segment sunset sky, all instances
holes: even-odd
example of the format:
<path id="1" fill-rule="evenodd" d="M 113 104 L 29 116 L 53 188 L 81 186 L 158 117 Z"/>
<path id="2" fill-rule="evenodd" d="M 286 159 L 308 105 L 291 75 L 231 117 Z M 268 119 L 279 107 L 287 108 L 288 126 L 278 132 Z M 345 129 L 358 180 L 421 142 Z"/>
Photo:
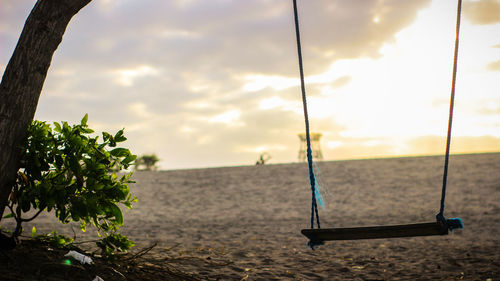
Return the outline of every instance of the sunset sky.
<path id="1" fill-rule="evenodd" d="M 136 154 L 158 154 L 162 169 L 190 168 L 254 164 L 262 152 L 272 155 L 271 163 L 296 162 L 299 148 L 298 134 L 305 130 L 301 99 L 291 0 L 177 0 L 167 1 L 145 0 L 94 0 L 73 18 L 54 57 L 41 95 L 36 114 L 37 120 L 77 122 L 88 112 L 90 127 L 96 130 L 114 132 L 125 127 L 126 145 Z M 311 130 L 322 133 L 321 146 L 326 160 L 415 155 L 444 154 L 451 82 L 457 0 L 298 0 Z M 459 56 L 452 153 L 500 152 L 500 0 L 464 1 Z M 0 72 L 4 70 L 35 0 L 0 0 Z"/>

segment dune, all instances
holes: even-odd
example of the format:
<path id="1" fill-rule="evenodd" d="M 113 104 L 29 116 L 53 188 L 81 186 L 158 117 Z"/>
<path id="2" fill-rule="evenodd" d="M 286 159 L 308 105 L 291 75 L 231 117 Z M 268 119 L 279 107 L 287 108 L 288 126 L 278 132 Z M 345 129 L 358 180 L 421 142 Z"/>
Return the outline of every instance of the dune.
<path id="1" fill-rule="evenodd" d="M 310 226 L 311 195 L 305 163 L 149 172 L 135 172 L 131 190 L 139 199 L 132 210 L 124 210 L 125 222 L 121 232 L 137 242 L 137 247 L 145 247 L 157 241 L 158 245 L 149 253 L 157 257 L 168 256 L 171 264 L 181 270 L 192 272 L 208 280 L 486 280 L 497 280 L 500 276 L 500 223 L 500 153 L 451 155 L 445 216 L 463 218 L 465 228 L 446 236 L 438 236 L 329 242 L 313 251 L 306 245 L 307 240 L 299 231 Z M 321 184 L 327 188 L 326 205 L 320 212 L 322 227 L 342 227 L 424 222 L 433 221 L 439 210 L 443 168 L 443 156 L 418 157 L 319 162 Z M 56 229 L 61 233 L 74 234 L 67 226 L 59 225 L 51 216 L 46 214 L 24 228 L 29 230 L 34 223 L 41 232 Z"/>

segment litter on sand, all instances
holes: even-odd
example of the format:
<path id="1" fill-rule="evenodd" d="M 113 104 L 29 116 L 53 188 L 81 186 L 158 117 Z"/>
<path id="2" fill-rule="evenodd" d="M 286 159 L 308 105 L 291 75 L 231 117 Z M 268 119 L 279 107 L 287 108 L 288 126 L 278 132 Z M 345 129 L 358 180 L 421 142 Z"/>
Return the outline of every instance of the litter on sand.
<path id="1" fill-rule="evenodd" d="M 71 257 L 78 261 L 82 264 L 90 264 L 92 263 L 92 259 L 91 258 L 87 256 L 72 250 L 71 250 L 64 256 L 67 257 Z"/>

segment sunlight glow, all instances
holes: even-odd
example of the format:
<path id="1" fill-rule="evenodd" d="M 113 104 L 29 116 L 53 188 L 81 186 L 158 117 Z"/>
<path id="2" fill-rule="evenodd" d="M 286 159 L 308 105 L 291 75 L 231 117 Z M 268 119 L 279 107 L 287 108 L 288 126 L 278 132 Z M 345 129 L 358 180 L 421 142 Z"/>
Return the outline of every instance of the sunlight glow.
<path id="1" fill-rule="evenodd" d="M 238 110 L 231 110 L 215 116 L 209 119 L 210 124 L 211 123 L 221 123 L 234 126 L 240 126 L 244 124 L 240 122 L 237 122 L 241 116 L 241 112 Z"/>
<path id="2" fill-rule="evenodd" d="M 134 102 L 136 103 L 129 104 L 128 109 L 129 107 L 129 111 L 137 117 L 142 118 L 151 118 L 152 116 L 152 115 L 147 109 L 147 105 L 141 102 Z"/>
<path id="3" fill-rule="evenodd" d="M 281 107 L 285 105 L 285 101 L 282 99 L 278 97 L 274 96 L 275 97 L 268 98 L 260 101 L 259 106 L 260 109 L 267 110 L 276 108 Z"/>
<path id="4" fill-rule="evenodd" d="M 204 100 L 192 100 L 188 102 L 187 102 L 184 106 L 189 109 L 207 109 L 213 106 L 212 103 L 209 102 Z"/>
<path id="5" fill-rule="evenodd" d="M 303 112 L 302 105 L 301 103 L 294 100 L 294 101 L 285 100 L 279 97 L 275 96 L 272 97 L 264 99 L 259 102 L 259 109 L 264 110 L 268 110 L 279 109 L 285 111 L 292 111 L 298 113 L 296 114 L 300 114 Z"/>
<path id="6" fill-rule="evenodd" d="M 339 147 L 343 145 L 343 142 L 341 141 L 328 141 L 327 143 L 327 147 L 331 149 L 334 149 Z"/>
<path id="7" fill-rule="evenodd" d="M 187 30 L 183 30 L 177 29 L 175 30 L 169 29 L 162 31 L 158 33 L 160 37 L 167 39 L 196 39 L 200 38 L 200 34 L 199 33 Z"/>
<path id="8" fill-rule="evenodd" d="M 245 146 L 237 150 L 237 151 L 245 153 L 262 153 L 272 151 L 284 151 L 288 149 L 289 148 L 283 145 L 262 145 L 260 146 L 255 146 L 249 147 Z"/>
<path id="9" fill-rule="evenodd" d="M 247 81 L 243 86 L 243 90 L 249 92 L 253 92 L 261 90 L 266 88 L 270 88 L 276 90 L 282 90 L 294 86 L 299 85 L 300 81 L 296 78 L 287 78 L 287 77 L 272 75 L 274 76 L 262 75 L 248 75 L 243 79 Z"/>
<path id="10" fill-rule="evenodd" d="M 151 76 L 155 76 L 159 74 L 158 70 L 150 66 L 146 65 L 142 65 L 135 68 L 125 69 L 120 69 L 113 72 L 119 77 L 115 79 L 120 85 L 128 87 L 133 86 L 135 78 L 136 79 L 142 77 Z"/>
<path id="11" fill-rule="evenodd" d="M 453 13 L 444 14 L 441 9 L 422 11 L 415 23 L 397 34 L 395 42 L 384 45 L 380 50 L 382 57 L 375 59 L 362 58 L 336 61 L 327 73 L 308 78 L 320 84 L 328 81 L 327 77 L 335 73 L 336 78 L 347 75 L 352 77 L 352 82 L 338 89 L 322 87 L 322 98 L 312 98 L 310 104 L 312 115 L 322 119 L 330 116 L 346 128 L 340 133 L 344 137 L 356 138 L 373 137 L 415 137 L 424 135 L 445 134 L 447 103 L 438 103 L 437 101 L 448 99 L 453 50 L 453 27 Z"/>
<path id="12" fill-rule="evenodd" d="M 187 134 L 195 132 L 195 129 L 191 128 L 193 127 L 186 126 L 184 126 L 180 128 L 180 132 L 183 133 L 187 133 Z"/>

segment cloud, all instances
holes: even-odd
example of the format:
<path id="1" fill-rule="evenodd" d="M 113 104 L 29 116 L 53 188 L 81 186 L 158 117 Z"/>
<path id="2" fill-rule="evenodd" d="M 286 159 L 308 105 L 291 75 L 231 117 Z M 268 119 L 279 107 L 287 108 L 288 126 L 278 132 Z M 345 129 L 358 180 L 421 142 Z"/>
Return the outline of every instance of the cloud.
<path id="1" fill-rule="evenodd" d="M 489 136 L 479 136 L 475 137 L 453 137 L 451 145 L 451 153 L 476 153 L 487 152 L 500 151 L 500 138 Z M 431 136 L 422 136 L 408 141 L 409 151 L 414 151 L 414 153 L 430 155 L 435 154 L 444 154 L 445 141 L 445 137 Z"/>
<path id="2" fill-rule="evenodd" d="M 138 126 L 138 131 L 132 131 L 126 128 L 126 133 L 132 146 L 142 148 L 135 153 L 146 153 L 148 148 L 162 157 L 162 166 L 171 168 L 190 167 L 205 167 L 209 162 L 211 166 L 222 166 L 238 164 L 254 164 L 263 149 L 272 155 L 273 161 L 280 162 L 296 161 L 296 153 L 290 155 L 289 151 L 298 149 L 298 139 L 295 135 L 303 125 L 303 121 L 292 113 L 273 111 L 247 110 L 237 117 L 242 126 L 231 126 L 231 123 L 215 122 L 192 112 L 181 115 L 172 115 L 149 119 L 149 126 Z"/>
<path id="3" fill-rule="evenodd" d="M 287 0 L 215 1 L 184 0 L 172 1 L 125 1 L 93 1 L 71 21 L 62 43 L 54 56 L 37 111 L 37 118 L 52 121 L 66 120 L 77 122 L 87 111 L 90 116 L 89 124 L 97 130 L 113 131 L 125 127 L 129 145 L 138 153 L 155 153 L 161 157 L 163 168 L 199 167 L 219 165 L 253 164 L 263 150 L 273 155 L 271 162 L 296 162 L 299 145 L 298 133 L 304 131 L 304 125 L 291 2 Z M 385 77 L 377 62 L 389 43 L 397 41 L 401 31 L 410 25 L 430 0 L 402 1 L 398 0 L 368 1 L 315 0 L 299 2 L 304 60 L 312 131 L 323 132 L 324 153 L 336 159 L 405 152 L 406 147 L 385 139 L 389 133 L 383 131 L 378 138 L 361 136 L 342 136 L 342 132 L 359 130 L 361 122 L 383 120 L 398 133 L 408 125 L 393 124 L 393 115 L 383 112 L 388 100 L 402 100 L 401 104 L 417 108 L 415 100 L 422 100 L 424 89 L 413 80 L 430 81 L 436 91 L 442 91 L 428 76 L 436 76 L 430 72 Z M 35 1 L 10 1 L 0 11 L 0 66 L 7 63 L 9 54 L 3 50 L 13 50 L 24 21 Z M 365 85 L 375 88 L 390 84 L 397 94 L 364 95 Z M 368 123 L 366 131 L 377 133 L 376 123 Z M 410 56 L 417 57 L 425 55 L 429 51 L 423 48 Z M 405 114 L 421 113 L 420 109 L 400 109 Z M 393 86 L 391 79 L 397 79 L 401 87 Z M 360 123 L 349 124 L 353 118 Z M 402 96 L 403 92 L 414 97 Z M 414 65 L 413 59 L 406 63 Z"/>
<path id="4" fill-rule="evenodd" d="M 386 141 L 374 139 L 360 138 L 361 139 L 345 139 L 334 141 L 333 143 L 327 142 L 327 146 L 323 147 L 322 151 L 326 159 L 347 159 L 366 158 L 381 157 L 389 155 L 394 155 L 395 150 L 397 150 L 397 146 L 396 146 L 389 141 Z"/>
<path id="5" fill-rule="evenodd" d="M 489 69 L 487 70 L 496 71 L 500 71 L 500 60 L 493 62 L 489 64 L 488 64 L 487 68 Z"/>
<path id="6" fill-rule="evenodd" d="M 128 87 L 133 86 L 134 82 L 134 80 L 143 77 L 159 75 L 158 70 L 150 66 L 146 65 L 142 65 L 134 68 L 120 69 L 112 71 L 114 75 L 119 76 L 114 80 L 116 80 L 118 84 Z"/>
<path id="7" fill-rule="evenodd" d="M 170 2 L 142 1 L 138 4 L 131 1 L 116 6 L 112 13 L 101 13 L 97 4 L 86 8 L 69 29 L 63 45 L 68 46 L 68 53 L 73 59 L 84 58 L 103 59 L 121 66 L 125 61 L 131 64 L 144 63 L 150 65 L 160 64 L 166 67 L 176 66 L 183 70 L 225 69 L 229 71 L 270 74 L 279 73 L 286 76 L 296 76 L 297 69 L 295 41 L 290 1 L 257 1 L 227 1 L 215 5 L 211 2 L 199 1 L 180 6 Z M 418 8 L 425 6 L 429 0 L 422 1 L 367 1 L 362 4 L 355 1 L 307 1 L 302 3 L 300 9 L 304 40 L 303 45 L 307 72 L 311 74 L 323 70 L 331 64 L 333 59 L 351 58 L 364 55 L 377 57 L 379 48 L 393 37 L 395 33 L 411 23 L 416 17 Z M 371 20 L 376 13 L 380 22 L 376 24 Z"/>
<path id="8" fill-rule="evenodd" d="M 300 81 L 296 78 L 289 78 L 281 76 L 257 75 L 248 75 L 243 79 L 247 81 L 243 86 L 243 90 L 252 92 L 261 90 L 267 88 L 271 88 L 275 90 L 280 90 L 299 85 Z"/>
<path id="9" fill-rule="evenodd" d="M 144 103 L 140 102 L 134 102 L 136 103 L 129 104 L 128 107 L 129 111 L 133 114 L 138 118 L 148 119 L 152 117 L 152 114 L 147 110 L 147 106 Z"/>
<path id="10" fill-rule="evenodd" d="M 33 7 L 36 1 L 34 0 L 20 0 L 16 1 L 2 1 L 0 12 L 0 18 L 2 19 L 0 25 L 0 36 L 7 36 L 6 41 L 0 42 L 1 46 L 4 47 L 6 45 L 15 45 L 23 27 L 26 19 L 29 13 Z M 2 53 L 6 49 L 2 48 Z"/>
<path id="11" fill-rule="evenodd" d="M 480 106 L 478 106 L 478 113 L 488 115 L 493 115 L 497 114 L 500 115 L 500 100 L 484 100 L 480 101 Z"/>
<path id="12" fill-rule="evenodd" d="M 482 0 L 478 1 L 468 1 L 464 3 L 464 16 L 474 24 L 484 25 L 491 24 L 500 23 L 500 1 L 496 0 Z"/>
<path id="13" fill-rule="evenodd" d="M 345 75 L 344 75 L 334 81 L 333 82 L 331 85 L 332 88 L 340 88 L 346 85 L 351 82 L 352 78 L 351 76 Z"/>
<path id="14" fill-rule="evenodd" d="M 211 123 L 221 123 L 225 124 L 229 126 L 244 126 L 244 124 L 240 122 L 239 121 L 241 114 L 242 113 L 238 110 L 233 110 L 225 112 L 209 118 L 208 121 Z"/>
<path id="15" fill-rule="evenodd" d="M 151 0 L 139 2 L 125 1 L 120 4 L 116 1 L 92 2 L 75 17 L 68 28 L 64 40 L 56 54 L 54 60 L 63 61 L 72 68 L 86 66 L 94 73 L 107 71 L 101 64 L 113 65 L 115 69 L 127 69 L 135 65 L 147 65 L 154 69 L 167 69 L 171 72 L 185 73 L 190 72 L 192 77 L 211 82 L 216 80 L 227 81 L 237 73 L 279 74 L 286 78 L 296 77 L 297 68 L 291 7 L 290 1 L 254 1 L 214 3 L 203 1 L 160 2 Z M 417 9 L 430 1 L 413 1 L 403 4 L 398 1 L 388 1 L 377 3 L 370 1 L 361 5 L 352 1 L 315 1 L 301 4 L 301 18 L 303 25 L 305 51 L 308 61 L 306 69 L 311 73 L 318 72 L 331 64 L 334 59 L 377 53 L 377 49 L 397 31 L 409 24 L 415 18 Z M 376 26 L 370 19 L 376 13 L 381 21 Z M 131 84 L 130 78 L 121 78 L 122 83 Z M 344 42 L 350 38 L 355 38 L 355 44 Z M 17 17 L 23 18 L 19 10 Z M 361 20 L 368 15 L 369 20 Z"/>
<path id="16" fill-rule="evenodd" d="M 364 158 L 385 157 L 397 155 L 441 155 L 445 154 L 446 136 L 422 136 L 414 138 L 396 140 L 387 138 L 344 138 L 331 143 L 327 142 L 323 149 L 326 159 L 347 159 Z M 500 138 L 491 136 L 480 136 L 476 137 L 452 137 L 451 153 L 472 153 L 495 152 L 500 152 Z"/>
<path id="17" fill-rule="evenodd" d="M 319 67 L 323 68 L 330 65 L 324 63 L 333 59 L 357 58 L 361 56 L 378 57 L 380 47 L 385 43 L 394 39 L 394 34 L 413 22 L 417 15 L 416 11 L 430 3 L 430 1 L 364 1 L 362 4 L 356 1 L 308 1 L 302 8 L 303 13 L 301 22 L 303 27 L 303 41 L 306 67 L 314 66 L 312 73 L 317 72 Z M 375 17 L 378 21 L 374 22 Z"/>

